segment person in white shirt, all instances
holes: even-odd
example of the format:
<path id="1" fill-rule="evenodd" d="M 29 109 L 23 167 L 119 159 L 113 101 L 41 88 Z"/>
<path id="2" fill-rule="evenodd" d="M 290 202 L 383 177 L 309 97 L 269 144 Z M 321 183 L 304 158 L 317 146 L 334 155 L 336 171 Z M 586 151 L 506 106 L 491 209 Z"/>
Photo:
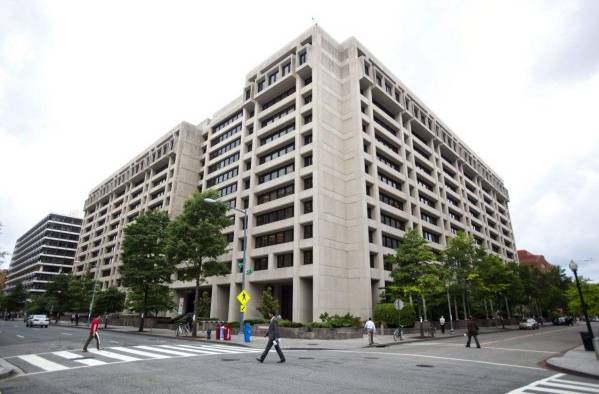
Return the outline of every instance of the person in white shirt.
<path id="1" fill-rule="evenodd" d="M 376 331 L 376 327 L 374 323 L 371 319 L 370 316 L 369 318 L 366 322 L 364 327 L 368 334 L 369 340 L 369 344 L 372 345 L 374 344 L 373 338 Z"/>
<path id="2" fill-rule="evenodd" d="M 440 326 L 441 330 L 441 333 L 444 334 L 445 330 L 445 320 L 443 315 L 442 315 L 439 321 Z"/>

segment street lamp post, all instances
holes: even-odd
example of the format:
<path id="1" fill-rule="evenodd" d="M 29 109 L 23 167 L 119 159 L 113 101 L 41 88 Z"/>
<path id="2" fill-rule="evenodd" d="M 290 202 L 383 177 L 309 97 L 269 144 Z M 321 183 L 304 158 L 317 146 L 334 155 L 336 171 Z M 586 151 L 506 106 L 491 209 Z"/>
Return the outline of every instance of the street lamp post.
<path id="1" fill-rule="evenodd" d="M 248 246 L 247 241 L 247 237 L 248 217 L 246 209 L 242 209 L 235 207 L 231 207 L 230 209 L 237 211 L 243 214 L 244 225 L 243 248 L 243 265 L 241 270 L 242 274 L 241 291 L 245 290 L 246 272 L 247 268 L 246 264 L 247 256 L 247 250 Z M 240 310 L 240 320 L 239 335 L 241 336 L 243 332 L 244 312 Z M 217 200 L 209 198 L 205 198 L 204 201 L 208 203 L 213 204 L 217 202 Z"/>
<path id="2" fill-rule="evenodd" d="M 451 308 L 451 303 L 449 291 L 449 284 L 446 284 L 446 290 L 448 303 L 448 307 L 450 323 L 450 333 L 452 333 L 454 332 L 453 323 L 453 318 Z"/>
<path id="3" fill-rule="evenodd" d="M 581 303 L 583 314 L 585 318 L 587 329 L 591 339 L 594 337 L 589 318 L 588 317 L 587 311 L 582 292 L 579 280 L 577 273 L 577 265 L 575 261 L 571 260 L 569 264 L 569 268 L 573 271 Z"/>

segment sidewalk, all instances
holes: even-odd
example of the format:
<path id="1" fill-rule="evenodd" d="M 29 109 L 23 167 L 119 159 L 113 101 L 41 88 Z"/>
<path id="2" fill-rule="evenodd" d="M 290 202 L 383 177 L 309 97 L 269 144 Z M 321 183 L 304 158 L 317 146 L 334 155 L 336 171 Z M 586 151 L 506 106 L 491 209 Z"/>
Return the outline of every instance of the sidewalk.
<path id="1" fill-rule="evenodd" d="M 595 378 L 599 378 L 599 360 L 595 357 L 595 352 L 589 351 L 585 351 L 583 346 L 579 346 L 572 349 L 559 356 L 552 357 L 546 360 L 546 362 L 549 366 L 562 371 L 585 375 Z"/>

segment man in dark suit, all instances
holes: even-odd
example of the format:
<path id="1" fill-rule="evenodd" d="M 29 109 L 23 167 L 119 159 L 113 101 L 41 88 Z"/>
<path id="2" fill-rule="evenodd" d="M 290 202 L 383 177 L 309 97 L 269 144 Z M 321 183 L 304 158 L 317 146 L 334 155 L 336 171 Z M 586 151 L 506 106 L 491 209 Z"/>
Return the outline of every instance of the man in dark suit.
<path id="1" fill-rule="evenodd" d="M 255 359 L 261 363 L 262 363 L 268 354 L 271 348 L 274 344 L 276 350 L 280 358 L 279 363 L 284 363 L 286 360 L 280 347 L 280 334 L 278 325 L 277 320 L 273 313 L 269 313 L 270 318 L 270 322 L 268 330 L 266 335 L 269 339 L 266 347 L 260 358 Z"/>

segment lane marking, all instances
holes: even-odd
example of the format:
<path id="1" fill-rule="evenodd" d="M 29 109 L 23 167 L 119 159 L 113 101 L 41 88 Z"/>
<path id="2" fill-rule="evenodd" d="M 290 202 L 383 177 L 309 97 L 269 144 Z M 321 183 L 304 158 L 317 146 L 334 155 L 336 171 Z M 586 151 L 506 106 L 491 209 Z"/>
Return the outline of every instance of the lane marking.
<path id="1" fill-rule="evenodd" d="M 568 384 L 560 383 L 562 382 L 558 380 L 556 381 L 551 381 L 543 382 L 539 388 L 541 388 L 545 391 L 545 386 L 548 386 L 552 388 L 561 388 L 565 389 L 582 390 L 589 392 L 595 393 L 599 393 L 599 389 L 592 388 L 588 387 L 583 388 L 577 385 Z"/>
<path id="2" fill-rule="evenodd" d="M 74 335 L 71 333 L 61 332 L 62 335 L 66 335 L 70 336 Z"/>
<path id="3" fill-rule="evenodd" d="M 69 368 L 60 364 L 52 362 L 36 355 L 25 355 L 17 357 L 45 371 L 56 371 L 69 369 Z"/>
<path id="4" fill-rule="evenodd" d="M 563 329 L 558 329 L 545 332 L 527 334 L 525 335 L 519 335 L 514 337 L 503 339 L 487 342 L 485 343 L 490 344 L 499 343 L 509 341 L 536 336 L 545 335 L 551 334 L 559 332 L 571 330 L 571 328 L 561 328 Z"/>
<path id="5" fill-rule="evenodd" d="M 220 353 L 208 351 L 206 350 L 197 349 L 185 348 L 175 346 L 165 345 L 159 345 L 162 347 L 177 350 L 183 350 L 187 352 L 192 352 L 204 354 L 220 354 Z"/>
<path id="6" fill-rule="evenodd" d="M 119 344 L 120 342 L 114 340 L 110 340 L 109 342 Z"/>
<path id="7" fill-rule="evenodd" d="M 571 384 L 576 384 L 580 386 L 587 386 L 593 388 L 599 388 L 599 384 L 596 384 L 584 382 L 575 381 L 567 379 L 561 379 L 560 377 L 559 382 L 561 382 Z"/>
<path id="8" fill-rule="evenodd" d="M 525 349 L 507 348 L 497 347 L 492 347 L 484 346 L 484 344 L 481 344 L 482 348 L 496 350 L 514 351 L 525 352 L 541 353 L 548 354 L 559 354 L 559 352 L 543 351 L 539 350 Z M 420 345 L 431 346 L 460 347 L 464 347 L 464 344 L 447 344 L 429 343 L 423 342 L 425 343 L 408 343 L 405 345 Z"/>
<path id="9" fill-rule="evenodd" d="M 78 359 L 73 361 L 89 366 L 96 366 L 105 365 L 109 363 L 103 361 L 91 358 L 89 359 Z"/>
<path id="10" fill-rule="evenodd" d="M 123 352 L 130 353 L 147 357 L 151 358 L 162 359 L 170 358 L 173 356 L 168 356 L 166 355 L 153 353 L 145 352 L 140 350 L 132 349 L 124 347 L 114 347 L 110 349 L 112 349 Z"/>
<path id="11" fill-rule="evenodd" d="M 145 346 L 135 346 L 135 348 L 137 348 L 145 350 L 156 351 L 168 354 L 172 354 L 178 356 L 192 356 L 195 354 L 190 353 L 186 353 L 181 351 L 177 351 L 165 349 L 157 348 L 159 347 Z"/>
<path id="12" fill-rule="evenodd" d="M 17 334 L 16 336 L 22 339 L 26 338 L 25 337 L 21 335 Z"/>
<path id="13" fill-rule="evenodd" d="M 210 344 L 212 345 L 181 345 L 184 346 L 197 346 L 209 348 L 216 348 L 228 350 L 234 350 L 242 352 L 254 352 L 257 350 L 261 352 L 261 350 L 250 348 L 241 347 L 235 346 L 221 345 L 213 344 L 215 345 Z"/>
<path id="14" fill-rule="evenodd" d="M 102 350 L 98 351 L 97 349 L 89 349 L 88 351 L 94 354 L 96 354 L 105 357 L 115 359 L 122 361 L 128 361 L 126 362 L 142 360 L 139 358 L 133 357 L 125 355 L 118 354 L 110 351 Z"/>
<path id="15" fill-rule="evenodd" d="M 68 351 L 59 351 L 57 352 L 53 352 L 52 354 L 62 357 L 69 360 L 74 359 L 83 358 L 83 356 L 78 354 L 73 353 Z"/>
<path id="16" fill-rule="evenodd" d="M 514 368 L 529 369 L 533 370 L 548 371 L 543 368 L 526 366 L 513 364 L 499 363 L 486 361 L 465 359 L 449 357 L 435 356 L 419 354 L 403 353 L 396 353 L 374 352 L 353 351 L 345 350 L 329 350 L 327 351 L 336 352 L 356 353 L 363 354 L 375 354 L 395 356 L 418 357 L 424 358 L 444 360 L 451 361 L 457 361 L 487 365 L 491 365 Z"/>
<path id="17" fill-rule="evenodd" d="M 217 352 L 221 354 L 229 354 L 238 353 L 240 352 L 230 350 L 212 347 L 204 346 L 200 345 L 194 346 L 193 347 L 189 345 L 179 345 L 186 348 L 190 347 L 194 349 L 205 349 L 211 351 Z"/>

